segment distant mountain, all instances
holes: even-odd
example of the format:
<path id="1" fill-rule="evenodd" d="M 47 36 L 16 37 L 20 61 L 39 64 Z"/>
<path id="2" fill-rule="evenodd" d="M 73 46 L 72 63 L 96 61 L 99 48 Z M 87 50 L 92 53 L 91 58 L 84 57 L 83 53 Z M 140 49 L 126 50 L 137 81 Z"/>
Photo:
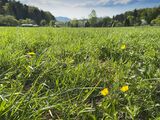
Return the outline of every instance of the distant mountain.
<path id="1" fill-rule="evenodd" d="M 71 20 L 70 18 L 66 17 L 58 16 L 60 17 L 56 17 L 56 20 L 62 22 L 67 22 Z"/>

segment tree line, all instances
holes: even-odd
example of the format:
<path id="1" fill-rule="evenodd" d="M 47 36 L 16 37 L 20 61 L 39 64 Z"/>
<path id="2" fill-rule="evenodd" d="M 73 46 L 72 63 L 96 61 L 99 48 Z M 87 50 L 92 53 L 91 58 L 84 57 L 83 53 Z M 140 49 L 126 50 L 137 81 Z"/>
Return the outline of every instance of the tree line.
<path id="1" fill-rule="evenodd" d="M 28 6 L 19 2 L 20 1 L 10 0 L 0 0 L 0 26 L 15 26 L 21 24 L 29 24 L 46 25 L 53 24 L 55 21 L 55 17 L 49 12 L 44 11 L 39 9 L 36 7 L 32 6 Z"/>
<path id="2" fill-rule="evenodd" d="M 133 26 L 150 25 L 155 25 L 160 26 L 160 6 L 158 7 L 150 8 L 138 9 L 138 10 L 136 9 L 132 11 L 128 11 L 122 14 L 117 15 L 112 18 L 108 17 L 98 18 L 95 10 L 92 10 L 92 11 L 89 15 L 88 19 L 84 19 L 80 20 L 74 19 L 67 23 L 66 26 L 75 27 L 114 27 L 129 26 Z"/>

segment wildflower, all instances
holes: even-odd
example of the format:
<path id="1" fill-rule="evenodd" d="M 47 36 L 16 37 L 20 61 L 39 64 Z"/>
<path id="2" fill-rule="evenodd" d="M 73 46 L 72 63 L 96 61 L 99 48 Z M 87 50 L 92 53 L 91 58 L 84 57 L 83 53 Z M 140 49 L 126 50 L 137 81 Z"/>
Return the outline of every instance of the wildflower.
<path id="1" fill-rule="evenodd" d="M 120 88 L 122 89 L 119 89 L 123 92 L 125 92 L 129 90 L 129 87 L 127 85 Z"/>
<path id="2" fill-rule="evenodd" d="M 106 96 L 110 93 L 109 92 L 108 88 L 103 88 L 105 89 L 101 90 L 101 95 Z"/>
<path id="3" fill-rule="evenodd" d="M 126 45 L 124 44 L 122 45 L 121 46 L 122 51 L 123 50 L 126 49 Z"/>

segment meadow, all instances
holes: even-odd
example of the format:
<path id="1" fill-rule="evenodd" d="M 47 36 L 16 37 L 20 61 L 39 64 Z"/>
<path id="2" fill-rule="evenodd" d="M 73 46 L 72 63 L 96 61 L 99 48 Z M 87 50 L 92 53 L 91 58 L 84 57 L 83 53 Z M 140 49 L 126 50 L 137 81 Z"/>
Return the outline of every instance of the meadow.
<path id="1" fill-rule="evenodd" d="M 160 120 L 160 27 L 144 27 L 112 28 L 31 28 L 9 27 L 1 27 L 0 30 L 0 120 L 57 120 L 109 120 Z"/>

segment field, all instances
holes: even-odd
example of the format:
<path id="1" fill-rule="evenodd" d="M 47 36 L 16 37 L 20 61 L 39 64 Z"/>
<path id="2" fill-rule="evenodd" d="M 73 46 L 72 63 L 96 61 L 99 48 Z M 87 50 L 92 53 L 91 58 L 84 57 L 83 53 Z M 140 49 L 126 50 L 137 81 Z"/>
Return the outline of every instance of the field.
<path id="1" fill-rule="evenodd" d="M 0 120 L 50 120 L 60 119 L 67 120 L 147 120 L 160 120 L 160 28 L 158 27 L 105 28 L 51 28 L 38 28 L 2 27 L 0 30 Z"/>

